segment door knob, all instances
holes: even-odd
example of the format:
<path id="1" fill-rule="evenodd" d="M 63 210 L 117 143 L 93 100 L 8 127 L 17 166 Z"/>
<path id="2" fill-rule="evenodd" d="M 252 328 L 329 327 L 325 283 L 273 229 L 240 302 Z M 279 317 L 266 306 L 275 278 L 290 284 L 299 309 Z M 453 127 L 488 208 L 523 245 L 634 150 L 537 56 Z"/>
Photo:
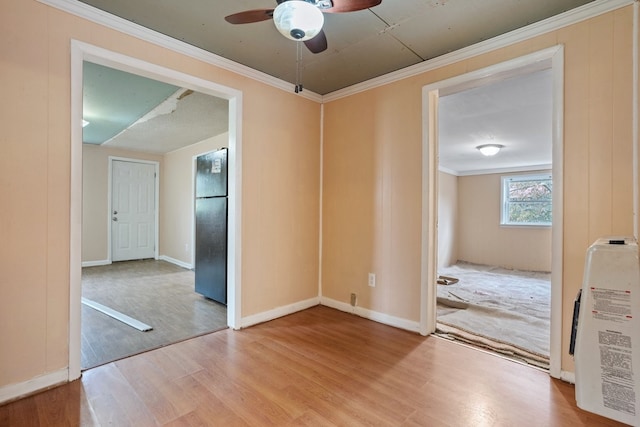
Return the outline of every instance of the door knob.
<path id="1" fill-rule="evenodd" d="M 118 218 L 114 216 L 113 218 L 112 216 L 112 220 L 116 222 L 118 221 Z"/>
<path id="2" fill-rule="evenodd" d="M 115 210 L 113 212 L 114 215 L 117 215 L 118 212 Z"/>

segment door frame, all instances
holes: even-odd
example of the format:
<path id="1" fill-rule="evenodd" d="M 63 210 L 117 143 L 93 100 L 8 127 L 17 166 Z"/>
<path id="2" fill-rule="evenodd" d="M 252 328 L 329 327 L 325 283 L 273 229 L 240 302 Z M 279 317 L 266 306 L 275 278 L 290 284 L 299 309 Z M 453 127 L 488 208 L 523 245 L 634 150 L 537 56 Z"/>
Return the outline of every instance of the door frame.
<path id="1" fill-rule="evenodd" d="M 229 150 L 229 199 L 228 270 L 227 285 L 228 289 L 227 322 L 228 326 L 234 329 L 240 329 L 242 316 L 241 312 L 242 292 L 241 270 L 242 192 L 242 121 L 243 95 L 241 91 L 207 80 L 112 51 L 80 41 L 71 39 L 71 157 L 70 186 L 70 246 L 69 329 L 69 347 L 68 378 L 70 382 L 81 376 L 81 291 L 82 231 L 82 132 L 83 92 L 83 62 L 86 61 L 132 73 L 228 100 L 229 108 L 228 146 Z"/>
<path id="2" fill-rule="evenodd" d="M 550 361 L 549 374 L 555 378 L 561 378 L 562 330 L 563 208 L 563 113 L 564 48 L 559 45 L 428 85 L 422 88 L 422 184 L 421 275 L 420 334 L 427 335 L 436 331 L 436 273 L 438 246 L 437 238 L 438 168 L 438 101 L 440 94 L 452 93 L 479 85 L 485 82 L 508 77 L 518 72 L 540 69 L 551 69 L 553 77 L 552 104 L 552 158 L 553 190 L 552 199 L 553 205 L 551 285 L 550 338 Z"/>
<path id="3" fill-rule="evenodd" d="M 112 232 L 112 211 L 113 169 L 113 161 L 119 161 L 135 163 L 150 164 L 154 165 L 154 170 L 155 174 L 154 181 L 154 222 L 154 259 L 159 259 L 159 199 L 160 195 L 159 188 L 159 163 L 156 161 L 142 160 L 138 159 L 113 156 L 108 156 L 108 218 L 107 216 L 108 225 L 107 231 L 108 235 L 107 243 L 108 257 L 107 259 L 110 264 L 112 260 L 113 237 Z"/>

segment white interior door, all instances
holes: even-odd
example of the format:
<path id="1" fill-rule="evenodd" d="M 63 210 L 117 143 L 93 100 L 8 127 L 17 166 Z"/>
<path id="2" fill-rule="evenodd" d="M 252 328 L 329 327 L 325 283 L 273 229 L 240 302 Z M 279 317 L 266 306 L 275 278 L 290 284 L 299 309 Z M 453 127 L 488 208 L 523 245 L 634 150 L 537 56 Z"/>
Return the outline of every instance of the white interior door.
<path id="1" fill-rule="evenodd" d="M 117 261 L 152 258 L 155 254 L 155 177 L 155 164 L 139 163 L 129 161 L 113 160 L 112 165 L 112 192 L 111 217 L 112 261 Z"/>

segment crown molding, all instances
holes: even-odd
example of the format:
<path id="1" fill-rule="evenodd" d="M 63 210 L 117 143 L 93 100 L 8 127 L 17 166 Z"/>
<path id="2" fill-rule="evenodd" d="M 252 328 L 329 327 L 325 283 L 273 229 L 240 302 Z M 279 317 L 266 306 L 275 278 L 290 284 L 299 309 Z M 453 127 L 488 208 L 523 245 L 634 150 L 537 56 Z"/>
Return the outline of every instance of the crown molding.
<path id="1" fill-rule="evenodd" d="M 519 166 L 499 168 L 457 171 L 440 165 L 439 167 L 439 171 L 458 177 L 496 174 L 517 173 L 539 171 L 548 171 L 552 170 L 552 164 L 538 164 L 540 165 Z"/>
<path id="2" fill-rule="evenodd" d="M 325 95 L 322 98 L 324 103 L 332 101 L 424 73 L 433 70 L 501 48 L 577 23 L 620 8 L 634 4 L 636 0 L 595 0 L 595 1 L 566 12 L 512 31 L 441 56 L 371 79 Z"/>
<path id="3" fill-rule="evenodd" d="M 135 23 L 126 20 L 76 0 L 35 0 L 41 3 L 117 31 L 201 61 L 282 90 L 288 92 L 293 92 L 294 85 L 290 83 L 225 58 L 171 37 L 165 35 Z M 296 95 L 321 103 L 323 96 L 311 91 L 305 90 Z"/>

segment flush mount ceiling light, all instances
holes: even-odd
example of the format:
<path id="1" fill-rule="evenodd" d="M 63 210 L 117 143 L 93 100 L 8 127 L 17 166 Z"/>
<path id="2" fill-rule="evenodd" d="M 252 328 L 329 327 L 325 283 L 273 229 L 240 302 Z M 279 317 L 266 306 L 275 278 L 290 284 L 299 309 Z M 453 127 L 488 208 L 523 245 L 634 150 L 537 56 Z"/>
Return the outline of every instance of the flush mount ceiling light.
<path id="1" fill-rule="evenodd" d="M 499 144 L 483 144 L 485 145 L 480 145 L 476 147 L 484 156 L 493 156 L 497 154 L 504 146 Z"/>
<path id="2" fill-rule="evenodd" d="M 303 0 L 288 0 L 278 5 L 273 12 L 273 18 L 275 25 L 279 32 L 289 39 L 297 41 L 305 41 L 313 38 L 321 32 L 324 21 L 324 15 L 316 5 Z"/>

